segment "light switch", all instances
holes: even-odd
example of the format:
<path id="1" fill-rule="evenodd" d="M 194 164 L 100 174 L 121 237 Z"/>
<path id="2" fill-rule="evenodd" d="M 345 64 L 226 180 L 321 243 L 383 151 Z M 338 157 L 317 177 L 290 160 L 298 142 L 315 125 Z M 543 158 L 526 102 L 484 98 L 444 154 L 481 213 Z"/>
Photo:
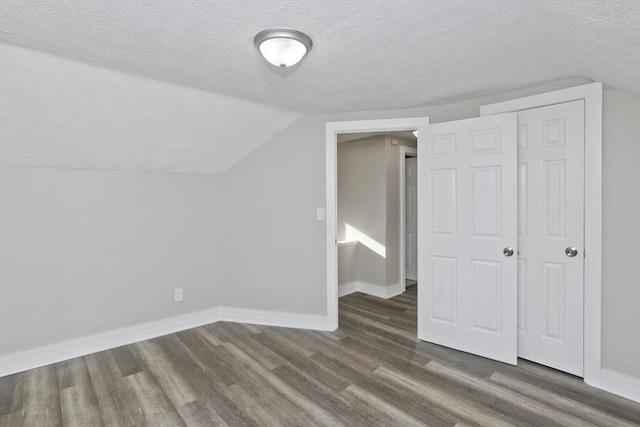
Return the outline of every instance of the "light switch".
<path id="1" fill-rule="evenodd" d="M 325 220 L 325 209 L 323 208 L 317 208 L 317 220 L 322 221 L 320 220 Z"/>

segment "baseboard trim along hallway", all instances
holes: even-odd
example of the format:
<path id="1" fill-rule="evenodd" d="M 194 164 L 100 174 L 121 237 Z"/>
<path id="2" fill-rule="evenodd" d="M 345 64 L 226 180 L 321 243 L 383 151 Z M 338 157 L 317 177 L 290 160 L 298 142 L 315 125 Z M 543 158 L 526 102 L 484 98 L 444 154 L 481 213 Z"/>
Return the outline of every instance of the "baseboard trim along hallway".
<path id="1" fill-rule="evenodd" d="M 402 294 L 404 290 L 401 283 L 397 283 L 392 285 L 380 285 L 357 281 L 339 285 L 339 298 L 356 292 L 359 292 L 381 298 L 388 299 L 396 296 Z"/>
<path id="2" fill-rule="evenodd" d="M 640 379 L 621 373 L 604 368 L 601 371 L 601 382 L 598 388 L 617 395 L 640 403 Z"/>

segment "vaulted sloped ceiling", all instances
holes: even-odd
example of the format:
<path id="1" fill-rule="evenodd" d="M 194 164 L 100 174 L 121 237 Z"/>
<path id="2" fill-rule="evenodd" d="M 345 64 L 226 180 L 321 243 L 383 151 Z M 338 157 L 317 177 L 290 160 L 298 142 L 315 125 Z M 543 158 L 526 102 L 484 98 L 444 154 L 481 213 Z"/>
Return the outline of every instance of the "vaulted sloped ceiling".
<path id="1" fill-rule="evenodd" d="M 444 103 L 570 77 L 584 77 L 640 94 L 640 3 L 636 0 L 547 0 L 525 1 L 503 0 L 321 0 L 243 0 L 191 1 L 173 0 L 45 1 L 1 0 L 0 5 L 0 39 L 11 44 L 44 51 L 101 67 L 179 86 L 249 101 L 275 112 L 273 129 L 254 126 L 257 134 L 270 136 L 301 113 L 403 108 Z M 291 69 L 280 69 L 267 65 L 252 44 L 257 31 L 276 26 L 292 27 L 308 33 L 315 45 L 304 62 Z M 216 120 L 206 131 L 226 135 L 243 124 L 243 120 Z M 212 137 L 201 145 L 217 153 L 231 142 Z M 244 147 L 209 172 L 221 171 L 250 148 Z M 228 110 L 241 114 L 245 105 L 229 103 Z M 195 166 L 184 170 L 204 170 Z"/>
<path id="2" fill-rule="evenodd" d="M 246 100 L 143 78 L 7 44 L 0 42 L 0 161 L 7 164 L 35 166 L 187 173 L 220 174 L 297 119 L 301 114 Z"/>

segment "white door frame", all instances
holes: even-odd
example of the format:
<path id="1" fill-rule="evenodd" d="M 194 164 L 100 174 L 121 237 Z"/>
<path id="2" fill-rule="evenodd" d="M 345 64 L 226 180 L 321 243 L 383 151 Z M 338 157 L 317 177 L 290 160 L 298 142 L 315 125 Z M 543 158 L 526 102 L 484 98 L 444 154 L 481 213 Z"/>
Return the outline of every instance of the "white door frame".
<path id="1" fill-rule="evenodd" d="M 595 387 L 601 387 L 601 276 L 602 254 L 602 103 L 603 89 L 602 84 L 597 82 L 570 88 L 482 106 L 480 110 L 482 116 L 529 109 L 578 100 L 584 100 L 585 116 L 585 155 L 584 182 L 585 186 L 584 215 L 584 333 L 584 382 Z"/>
<path id="2" fill-rule="evenodd" d="M 400 148 L 400 199 L 401 197 L 400 204 L 400 282 L 402 285 L 403 293 L 406 289 L 406 256 L 405 222 L 406 224 L 405 216 L 406 214 L 405 209 L 406 205 L 405 182 L 406 162 L 405 164 L 406 157 L 410 157 L 417 158 L 417 148 L 402 146 Z"/>
<path id="3" fill-rule="evenodd" d="M 338 296 L 337 257 L 337 134 L 342 133 L 380 132 L 417 130 L 419 126 L 430 124 L 428 117 L 415 117 L 413 118 L 385 119 L 354 121 L 330 122 L 326 123 L 326 238 L 327 272 L 327 329 L 331 331 L 338 328 Z"/>

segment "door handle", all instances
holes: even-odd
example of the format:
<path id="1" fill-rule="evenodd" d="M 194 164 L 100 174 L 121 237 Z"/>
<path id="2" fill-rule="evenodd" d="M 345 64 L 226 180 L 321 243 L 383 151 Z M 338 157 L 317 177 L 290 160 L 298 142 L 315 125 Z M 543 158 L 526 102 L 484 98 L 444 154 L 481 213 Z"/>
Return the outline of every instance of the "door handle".
<path id="1" fill-rule="evenodd" d="M 576 248 L 572 247 L 567 247 L 565 250 L 565 254 L 569 257 L 574 257 L 578 254 L 578 250 Z"/>
<path id="2" fill-rule="evenodd" d="M 513 249 L 509 247 L 505 247 L 503 250 L 503 254 L 508 257 L 512 256 L 514 254 L 514 250 Z"/>

